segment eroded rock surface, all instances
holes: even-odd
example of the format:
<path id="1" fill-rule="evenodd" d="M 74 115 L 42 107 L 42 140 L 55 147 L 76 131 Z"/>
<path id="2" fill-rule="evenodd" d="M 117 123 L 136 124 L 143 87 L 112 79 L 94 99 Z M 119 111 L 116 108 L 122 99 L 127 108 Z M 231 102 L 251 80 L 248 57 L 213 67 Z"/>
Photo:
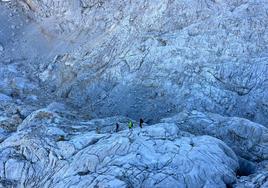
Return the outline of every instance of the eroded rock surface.
<path id="1" fill-rule="evenodd" d="M 93 120 L 88 122 L 78 123 L 61 115 L 45 109 L 34 112 L 24 120 L 16 132 L 2 142 L 0 146 L 0 170 L 1 182 L 3 186 L 7 183 L 21 187 L 92 187 L 96 186 L 105 187 L 206 187 L 225 187 L 226 184 L 231 185 L 236 181 L 236 171 L 238 167 L 238 160 L 235 154 L 228 146 L 218 139 L 208 136 L 200 136 L 196 137 L 179 129 L 175 124 L 169 123 L 156 124 L 151 126 L 146 126 L 141 130 L 138 126 L 132 130 L 125 130 L 128 126 L 123 117 L 117 117 L 100 120 Z M 121 122 L 122 130 L 117 133 L 114 132 L 114 122 Z M 95 125 L 102 129 L 98 135 L 95 130 Z"/>
<path id="2" fill-rule="evenodd" d="M 170 118 L 163 119 L 162 122 L 171 122 L 176 123 L 180 130 L 186 131 L 196 135 L 209 135 L 213 136 L 222 140 L 234 150 L 240 157 L 255 161 L 260 161 L 268 159 L 268 129 L 261 125 L 250 121 L 246 119 L 235 117 L 224 117 L 220 115 L 216 114 L 208 113 L 204 113 L 196 111 L 190 112 L 183 112 L 176 115 Z"/>
<path id="3" fill-rule="evenodd" d="M 12 63 L 15 59 L 20 60 L 20 65 L 26 66 L 31 71 L 32 83 L 37 82 L 45 89 L 43 93 L 69 102 L 84 112 L 90 112 L 94 118 L 123 115 L 137 119 L 142 116 L 157 122 L 161 118 L 185 109 L 218 113 L 225 116 L 234 116 L 246 118 L 262 124 L 267 124 L 268 108 L 267 80 L 268 36 L 267 14 L 268 6 L 266 1 L 245 0 L 233 1 L 226 0 L 222 1 L 169 0 L 161 1 L 149 0 L 138 2 L 123 0 L 116 1 L 112 0 L 102 1 L 76 0 L 70 1 L 56 0 L 34 0 L 30 1 L 20 1 L 16 8 L 24 7 L 23 11 L 18 11 L 9 19 L 4 19 L 4 24 L 9 27 L 1 32 L 18 35 L 19 40 L 14 40 L 14 43 L 2 42 L 6 48 L 3 59 L 10 58 Z M 3 17 L 10 17 L 9 13 L 2 12 Z M 18 50 L 13 53 L 12 48 Z"/>
<path id="4" fill-rule="evenodd" d="M 118 0 L 4 0 L 0 1 L 0 187 L 162 187 L 235 187 L 244 188 L 267 187 L 268 131 L 268 4 L 265 0 L 210 0 L 146 0 L 140 1 Z M 134 130 L 128 130 L 128 123 L 132 117 L 135 126 Z M 140 129 L 138 125 L 140 117 L 144 119 L 144 128 Z M 116 122 L 119 126 L 119 132 L 115 131 Z"/>

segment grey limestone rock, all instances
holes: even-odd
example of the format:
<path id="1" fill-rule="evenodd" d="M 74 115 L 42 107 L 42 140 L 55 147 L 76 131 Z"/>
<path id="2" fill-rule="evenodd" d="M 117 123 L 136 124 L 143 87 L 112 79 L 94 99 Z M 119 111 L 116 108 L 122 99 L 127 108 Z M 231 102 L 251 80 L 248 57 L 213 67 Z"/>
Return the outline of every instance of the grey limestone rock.
<path id="1" fill-rule="evenodd" d="M 267 187 L 267 167 L 263 165 L 268 158 L 268 3 L 264 0 L 146 0 L 140 1 L 118 0 L 1 0 L 0 6 L 0 187 L 158 187 L 238 187 Z M 129 131 L 128 124 L 132 118 L 135 127 Z M 143 129 L 138 126 L 140 117 L 145 121 Z M 115 132 L 116 124 L 120 128 Z"/>
<path id="2" fill-rule="evenodd" d="M 236 171 L 239 167 L 238 160 L 235 154 L 228 146 L 218 139 L 208 136 L 194 136 L 190 134 L 179 130 L 175 124 L 169 123 L 164 123 L 146 126 L 142 129 L 136 127 L 132 130 L 124 129 L 118 132 L 96 134 L 94 130 L 90 131 L 91 125 L 96 124 L 100 127 L 111 126 L 107 124 L 113 120 L 93 120 L 87 123 L 89 129 L 87 132 L 84 127 L 86 123 L 78 125 L 73 121 L 63 118 L 58 114 L 43 110 L 39 110 L 26 118 L 17 132 L 6 139 L 0 145 L 0 159 L 1 163 L 0 168 L 0 172 L 1 180 L 9 181 L 20 187 L 92 187 L 96 186 L 105 187 L 197 187 L 225 187 L 226 184 L 230 185 L 236 182 Z M 120 117 L 113 117 L 117 121 L 122 121 Z M 36 122 L 36 126 L 30 126 L 32 122 Z M 127 129 L 127 122 L 125 126 Z"/>
<path id="3" fill-rule="evenodd" d="M 246 119 L 235 117 L 224 117 L 220 115 L 211 113 L 204 113 L 196 111 L 190 112 L 182 112 L 170 118 L 163 119 L 162 122 L 171 122 L 176 123 L 180 130 L 186 131 L 196 135 L 209 135 L 213 136 L 222 140 L 234 150 L 238 156 L 254 161 L 260 161 L 268 159 L 268 129 L 261 125 L 250 121 Z"/>
<path id="4" fill-rule="evenodd" d="M 114 116 L 118 114 L 135 118 L 144 117 L 156 122 L 162 118 L 185 109 L 216 113 L 226 116 L 242 117 L 266 126 L 268 113 L 267 56 L 268 49 L 267 14 L 268 5 L 266 1 L 245 0 L 233 1 L 182 0 L 162 1 L 149 0 L 138 2 L 123 0 L 94 1 L 84 0 L 65 1 L 61 0 L 33 0 L 23 2 L 28 9 L 18 10 L 12 21 L 4 20 L 2 24 L 19 25 L 11 22 L 23 22 L 23 26 L 13 29 L 17 33 L 24 32 L 23 40 L 14 41 L 13 48 L 18 46 L 18 53 L 12 54 L 6 54 L 4 58 L 19 59 L 21 66 L 25 66 L 25 70 L 31 70 L 27 77 L 31 77 L 31 83 L 40 84 L 40 89 L 33 86 L 29 93 L 43 96 L 43 100 L 51 102 L 55 99 L 68 101 L 84 113 L 88 112 L 95 118 Z M 8 31 L 3 29 L 6 35 L 8 39 Z M 35 21 L 24 22 L 30 18 Z M 16 89 L 21 90 L 17 85 Z"/>

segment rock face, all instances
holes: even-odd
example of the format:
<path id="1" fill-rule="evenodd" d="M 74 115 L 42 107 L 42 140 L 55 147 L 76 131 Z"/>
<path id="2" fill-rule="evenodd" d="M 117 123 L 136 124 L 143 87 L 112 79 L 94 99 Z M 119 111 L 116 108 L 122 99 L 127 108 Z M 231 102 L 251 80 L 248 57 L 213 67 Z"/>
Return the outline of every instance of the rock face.
<path id="1" fill-rule="evenodd" d="M 208 188 L 235 187 L 267 187 L 268 131 L 268 2 L 259 0 L 146 0 L 140 1 L 118 0 L 20 0 L 14 1 L 0 0 L 0 187 L 149 187 L 186 187 L 193 188 L 204 187 Z M 132 118 L 135 129 L 128 130 L 128 124 Z M 138 126 L 140 118 L 144 119 L 144 125 L 142 129 Z M 117 123 L 120 129 L 115 130 Z"/>
<path id="2" fill-rule="evenodd" d="M 77 15 L 81 10 L 80 18 L 85 21 L 85 30 L 94 25 L 94 29 L 88 29 L 93 36 L 89 38 L 90 46 L 86 44 L 84 55 L 80 52 L 73 55 L 65 55 L 52 64 L 55 68 L 49 72 L 57 79 L 55 80 L 48 79 L 46 83 L 51 83 L 58 87 L 57 91 L 59 95 L 65 96 L 80 107 L 85 103 L 91 105 L 97 115 L 115 115 L 110 112 L 116 112 L 136 118 L 143 116 L 155 119 L 185 108 L 189 110 L 196 109 L 226 115 L 245 117 L 260 123 L 267 124 L 267 78 L 268 74 L 267 59 L 268 34 L 267 27 L 267 3 L 251 1 L 235 3 L 228 1 L 213 2 L 201 1 L 148 1 L 139 3 L 128 3 L 127 1 L 95 3 L 84 1 L 80 4 L 80 10 L 66 5 L 70 15 Z M 70 73 L 67 75 L 57 70 L 63 70 Z M 76 23 L 77 16 L 71 23 Z M 97 14 L 99 18 L 92 16 Z"/>
<path id="3" fill-rule="evenodd" d="M 242 118 L 232 117 L 223 117 L 217 114 L 207 113 L 207 114 L 195 111 L 190 112 L 183 112 L 173 117 L 164 119 L 161 121 L 166 123 L 170 122 L 174 123 L 176 122 L 180 130 L 186 131 L 196 135 L 209 135 L 213 136 L 222 140 L 234 150 L 240 157 L 255 161 L 260 161 L 268 159 L 268 129 L 261 125 Z"/>
<path id="4" fill-rule="evenodd" d="M 22 54 L 28 58 L 20 64 L 31 64 L 31 77 L 36 76 L 31 80 L 38 81 L 49 95 L 65 100 L 96 117 L 123 115 L 134 118 L 145 117 L 155 121 L 183 109 L 205 111 L 216 113 L 226 116 L 233 116 L 242 117 L 266 125 L 268 113 L 267 99 L 268 77 L 267 57 L 268 49 L 267 12 L 268 6 L 266 1 L 244 0 L 234 1 L 226 0 L 220 1 L 168 0 L 162 1 L 148 0 L 140 2 L 130 2 L 126 0 L 112 1 L 102 1 L 76 0 L 70 1 L 56 0 L 33 0 L 31 1 L 19 1 L 27 12 L 23 14 L 36 21 L 15 25 L 15 29 L 10 28 L 15 34 L 21 30 L 25 33 L 22 40 L 15 41 L 13 47 L 20 45 L 24 47 L 19 53 L 13 53 L 12 57 Z M 35 52 L 29 55 L 29 50 Z M 4 44 L 8 50 L 10 46 Z"/>
<path id="5" fill-rule="evenodd" d="M 118 117 L 77 123 L 72 120 L 64 118 L 64 113 L 59 114 L 45 109 L 34 112 L 23 121 L 17 132 L 1 143 L 0 148 L 0 170 L 1 182 L 3 186 L 8 182 L 14 186 L 25 187 L 69 187 L 73 186 L 80 187 L 170 187 L 223 187 L 227 184 L 231 185 L 236 180 L 235 173 L 238 168 L 238 159 L 232 150 L 220 140 L 209 136 L 200 136 L 196 137 L 188 133 L 180 131 L 176 125 L 171 123 L 165 123 L 147 126 L 142 129 L 137 127 L 132 130 L 124 130 L 128 124 L 121 125 L 123 130 L 117 133 L 113 132 L 114 127 L 111 123 L 124 121 L 123 117 Z M 96 134 L 94 126 L 105 128 L 100 134 Z"/>

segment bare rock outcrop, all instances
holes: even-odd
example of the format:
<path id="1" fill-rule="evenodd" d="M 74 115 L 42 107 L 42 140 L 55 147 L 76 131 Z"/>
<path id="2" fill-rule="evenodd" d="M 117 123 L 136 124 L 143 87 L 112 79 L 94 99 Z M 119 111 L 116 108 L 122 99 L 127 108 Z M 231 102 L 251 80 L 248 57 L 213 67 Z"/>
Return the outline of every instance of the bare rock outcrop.
<path id="1" fill-rule="evenodd" d="M 113 0 L 0 0 L 0 187 L 127 187 L 183 187 L 196 188 L 252 187 L 267 187 L 268 133 L 268 3 L 264 0 L 145 0 L 141 1 Z M 138 127 L 140 117 L 145 120 L 143 129 Z M 128 124 L 132 118 L 135 127 L 129 131 Z M 115 131 L 116 123 L 120 128 Z"/>
<path id="2" fill-rule="evenodd" d="M 196 135 L 208 135 L 213 136 L 223 141 L 236 152 L 237 155 L 243 158 L 254 161 L 260 161 L 268 159 L 268 129 L 261 125 L 250 121 L 246 119 L 235 117 L 224 117 L 220 115 L 211 113 L 204 113 L 196 111 L 190 112 L 183 112 L 176 115 L 170 118 L 163 119 L 162 122 L 172 122 L 176 124 L 180 130 L 186 131 Z"/>
<path id="3" fill-rule="evenodd" d="M 64 112 L 60 114 L 44 109 L 34 112 L 26 118 L 17 131 L 0 144 L 0 173 L 2 186 L 37 187 L 92 187 L 96 186 L 105 187 L 207 187 L 223 187 L 236 183 L 236 171 L 239 165 L 235 154 L 224 142 L 209 136 L 195 136 L 179 130 L 175 124 L 169 123 L 164 123 L 146 126 L 142 129 L 136 127 L 132 130 L 126 130 L 127 123 L 120 124 L 123 129 L 115 134 L 114 127 L 110 122 L 124 122 L 124 117 L 116 117 L 109 119 L 89 121 L 77 124 L 69 115 L 69 119 L 63 116 Z M 103 128 L 107 129 L 98 134 L 94 129 L 94 125 Z"/>
<path id="4" fill-rule="evenodd" d="M 13 29 L 9 27 L 2 31 L 6 33 L 24 34 L 11 45 L 7 42 L 3 43 L 6 48 L 4 57 L 15 57 L 21 60 L 20 64 L 25 66 L 29 69 L 32 82 L 38 81 L 44 90 L 34 90 L 35 95 L 39 96 L 39 92 L 47 94 L 46 100 L 61 99 L 69 102 L 84 112 L 89 112 L 95 118 L 114 116 L 118 114 L 134 118 L 145 117 L 156 122 L 163 117 L 167 117 L 184 109 L 216 113 L 226 116 L 242 117 L 267 126 L 268 107 L 267 76 L 268 45 L 267 13 L 268 5 L 266 1 L 244 0 L 235 1 L 225 0 L 221 1 L 167 0 L 161 1 L 149 0 L 138 2 L 123 0 L 116 1 L 112 0 L 103 1 L 81 0 L 66 1 L 60 0 L 31 0 L 22 2 L 26 8 L 22 14 L 29 22 L 23 22 L 14 15 L 11 20 L 4 19 L 4 25 L 16 25 Z M 12 48 L 18 50 L 12 53 Z"/>

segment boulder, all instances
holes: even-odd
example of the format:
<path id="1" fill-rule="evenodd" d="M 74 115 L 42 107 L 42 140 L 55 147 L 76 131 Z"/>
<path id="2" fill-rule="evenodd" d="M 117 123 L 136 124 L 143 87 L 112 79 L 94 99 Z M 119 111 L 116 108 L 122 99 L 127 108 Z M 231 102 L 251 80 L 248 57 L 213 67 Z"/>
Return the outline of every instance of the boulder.
<path id="1" fill-rule="evenodd" d="M 243 158 L 253 161 L 260 161 L 268 158 L 268 129 L 264 126 L 260 124 L 253 122 L 243 118 L 235 117 L 225 117 L 217 114 L 209 113 L 205 113 L 194 111 L 189 112 L 185 111 L 178 114 L 172 117 L 163 119 L 162 118 L 162 122 L 173 122 L 177 125 L 180 130 L 186 131 L 196 135 L 209 135 L 220 139 L 226 143 L 230 147 L 234 150 L 237 155 Z"/>

